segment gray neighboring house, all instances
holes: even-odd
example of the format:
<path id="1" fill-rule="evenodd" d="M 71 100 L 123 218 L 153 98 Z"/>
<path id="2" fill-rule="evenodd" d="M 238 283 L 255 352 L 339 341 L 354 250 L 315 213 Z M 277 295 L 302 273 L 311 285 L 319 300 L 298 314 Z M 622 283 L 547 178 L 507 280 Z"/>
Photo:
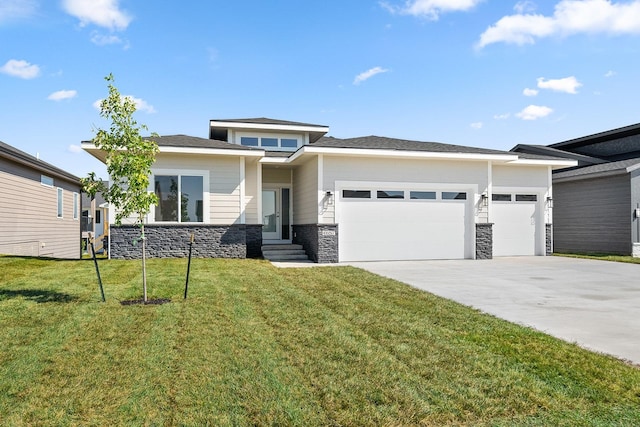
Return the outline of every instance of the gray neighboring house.
<path id="1" fill-rule="evenodd" d="M 66 259 L 79 259 L 81 251 L 80 246 L 80 236 L 81 186 L 79 178 L 67 172 L 0 141 L 0 193 L 2 197 L 0 201 L 0 254 L 25 256 L 48 257 Z"/>
<path id="2" fill-rule="evenodd" d="M 92 198 L 88 193 L 82 193 L 82 222 L 81 227 L 82 231 L 83 249 L 83 253 L 91 254 L 90 247 L 90 239 L 93 239 L 95 252 L 98 253 L 105 253 L 108 249 L 108 236 L 109 226 L 108 221 L 109 209 L 109 205 L 104 199 L 102 193 L 98 193 Z M 108 186 L 108 181 L 104 183 Z"/>
<path id="3" fill-rule="evenodd" d="M 576 160 L 579 166 L 553 171 L 553 243 L 555 252 L 582 253 L 605 253 L 640 256 L 640 123 L 546 146 L 528 145 L 519 145 L 513 148 L 513 152 L 555 156 Z"/>

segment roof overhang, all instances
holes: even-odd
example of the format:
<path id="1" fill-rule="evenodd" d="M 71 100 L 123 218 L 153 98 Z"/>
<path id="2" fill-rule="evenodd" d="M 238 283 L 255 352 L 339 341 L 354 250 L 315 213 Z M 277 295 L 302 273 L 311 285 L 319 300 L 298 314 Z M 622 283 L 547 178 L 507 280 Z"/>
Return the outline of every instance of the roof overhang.
<path id="1" fill-rule="evenodd" d="M 223 156 L 236 156 L 262 158 L 266 153 L 262 150 L 252 150 L 230 149 L 196 147 L 185 147 L 159 146 L 159 154 L 183 154 L 200 155 Z M 93 142 L 81 142 L 81 148 L 102 162 L 106 164 L 106 153 L 102 150 L 98 149 Z"/>
<path id="2" fill-rule="evenodd" d="M 558 169 L 562 169 L 570 167 L 574 167 L 578 165 L 578 161 L 574 160 L 564 159 L 553 160 L 547 159 L 532 159 L 520 158 L 516 160 L 508 163 L 511 164 L 521 166 L 527 165 L 530 166 L 550 166 L 554 170 Z"/>

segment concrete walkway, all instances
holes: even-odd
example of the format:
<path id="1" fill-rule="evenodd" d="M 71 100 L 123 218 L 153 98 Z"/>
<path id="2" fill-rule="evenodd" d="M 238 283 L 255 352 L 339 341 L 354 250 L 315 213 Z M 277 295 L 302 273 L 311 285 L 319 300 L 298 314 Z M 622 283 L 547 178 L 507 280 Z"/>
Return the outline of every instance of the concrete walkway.
<path id="1" fill-rule="evenodd" d="M 354 266 L 394 279 L 518 324 L 529 326 L 570 342 L 574 342 L 586 348 L 640 364 L 640 265 L 557 257 L 509 257 L 490 260 L 474 260 L 368 262 L 348 263 Z"/>

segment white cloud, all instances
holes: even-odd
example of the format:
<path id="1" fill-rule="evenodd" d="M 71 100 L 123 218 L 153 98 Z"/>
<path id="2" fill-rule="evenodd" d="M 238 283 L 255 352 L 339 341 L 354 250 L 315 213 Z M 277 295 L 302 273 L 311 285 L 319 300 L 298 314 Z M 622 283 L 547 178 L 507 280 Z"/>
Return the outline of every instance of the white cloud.
<path id="1" fill-rule="evenodd" d="M 522 45 L 535 43 L 536 39 L 547 37 L 554 35 L 565 36 L 582 33 L 599 33 L 612 35 L 625 34 L 640 34 L 640 0 L 634 0 L 624 3 L 619 2 L 614 3 L 610 0 L 562 0 L 556 4 L 552 17 L 539 14 L 523 13 L 503 17 L 481 35 L 476 47 L 481 48 L 493 43 L 501 42 Z"/>
<path id="2" fill-rule="evenodd" d="M 497 114 L 493 116 L 494 119 L 499 120 L 504 120 L 509 118 L 511 114 L 509 113 L 505 113 L 503 114 Z"/>
<path id="3" fill-rule="evenodd" d="M 475 123 L 471 123 L 470 126 L 471 127 L 474 129 L 481 129 L 483 126 L 483 122 L 473 122 Z"/>
<path id="4" fill-rule="evenodd" d="M 514 10 L 519 14 L 530 13 L 534 12 L 537 8 L 537 5 L 532 1 L 526 0 L 522 0 L 524 1 L 520 1 L 514 6 Z"/>
<path id="5" fill-rule="evenodd" d="M 72 144 L 68 146 L 67 151 L 68 151 L 72 153 L 80 153 L 83 151 L 81 147 L 77 145 Z"/>
<path id="6" fill-rule="evenodd" d="M 91 42 L 99 46 L 109 45 L 114 44 L 120 44 L 124 41 L 119 37 L 113 34 L 107 35 L 101 34 L 97 32 L 93 32 L 91 35 Z"/>
<path id="7" fill-rule="evenodd" d="M 75 90 L 62 90 L 54 92 L 48 96 L 47 100 L 59 101 L 67 99 L 71 99 L 77 96 L 77 91 Z"/>
<path id="8" fill-rule="evenodd" d="M 38 10 L 38 3 L 34 0 L 0 0 L 0 23 L 18 19 L 27 18 L 33 15 Z"/>
<path id="9" fill-rule="evenodd" d="M 473 8 L 484 0 L 407 0 L 404 6 L 398 6 L 390 4 L 386 1 L 380 2 L 380 5 L 392 13 L 411 15 L 419 17 L 423 17 L 432 20 L 437 20 L 442 13 L 461 11 L 467 11 Z"/>
<path id="10" fill-rule="evenodd" d="M 17 77 L 25 79 L 31 79 L 39 76 L 40 72 L 40 69 L 38 65 L 31 64 L 24 60 L 19 60 L 11 59 L 0 68 L 0 72 L 7 74 L 11 76 Z"/>
<path id="11" fill-rule="evenodd" d="M 377 66 L 359 74 L 356 76 L 353 82 L 354 85 L 358 85 L 363 82 L 378 74 L 385 73 L 389 71 L 388 69 L 385 69 L 381 67 Z"/>
<path id="12" fill-rule="evenodd" d="M 532 97 L 537 96 L 539 92 L 538 90 L 529 88 L 525 88 L 523 91 L 523 95 L 525 96 Z"/>
<path id="13" fill-rule="evenodd" d="M 529 105 L 520 112 L 515 115 L 524 120 L 536 120 L 547 116 L 553 112 L 553 109 L 545 106 Z"/>
<path id="14" fill-rule="evenodd" d="M 122 97 L 128 98 L 134 102 L 137 111 L 143 111 L 149 114 L 153 114 L 157 112 L 153 106 L 149 104 L 144 100 L 129 95 L 125 95 Z M 96 110 L 101 111 L 101 104 L 104 99 L 97 99 L 92 105 Z"/>
<path id="15" fill-rule="evenodd" d="M 127 28 L 132 19 L 128 13 L 119 9 L 118 0 L 63 0 L 63 7 L 67 13 L 79 19 L 81 26 L 92 24 L 112 30 L 123 30 Z"/>
<path id="16" fill-rule="evenodd" d="M 610 70 L 606 73 L 605 73 L 604 77 L 608 78 L 611 77 L 615 76 L 618 73 L 614 72 L 616 71 Z"/>
<path id="17" fill-rule="evenodd" d="M 567 93 L 572 94 L 577 94 L 577 88 L 583 85 L 573 76 L 564 78 L 560 79 L 556 79 L 546 80 L 542 77 L 537 79 L 538 85 L 537 83 L 538 88 L 543 89 L 549 89 L 554 91 Z"/>

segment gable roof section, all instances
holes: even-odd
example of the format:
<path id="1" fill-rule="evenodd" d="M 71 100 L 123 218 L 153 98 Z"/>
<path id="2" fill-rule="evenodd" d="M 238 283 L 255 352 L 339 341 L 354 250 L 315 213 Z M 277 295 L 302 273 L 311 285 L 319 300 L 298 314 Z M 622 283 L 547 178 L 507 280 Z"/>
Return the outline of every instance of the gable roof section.
<path id="1" fill-rule="evenodd" d="M 4 158 L 9 160 L 31 168 L 48 175 L 52 175 L 57 178 L 66 180 L 75 184 L 80 185 L 80 178 L 72 174 L 39 159 L 10 145 L 0 141 L 0 157 Z"/>

